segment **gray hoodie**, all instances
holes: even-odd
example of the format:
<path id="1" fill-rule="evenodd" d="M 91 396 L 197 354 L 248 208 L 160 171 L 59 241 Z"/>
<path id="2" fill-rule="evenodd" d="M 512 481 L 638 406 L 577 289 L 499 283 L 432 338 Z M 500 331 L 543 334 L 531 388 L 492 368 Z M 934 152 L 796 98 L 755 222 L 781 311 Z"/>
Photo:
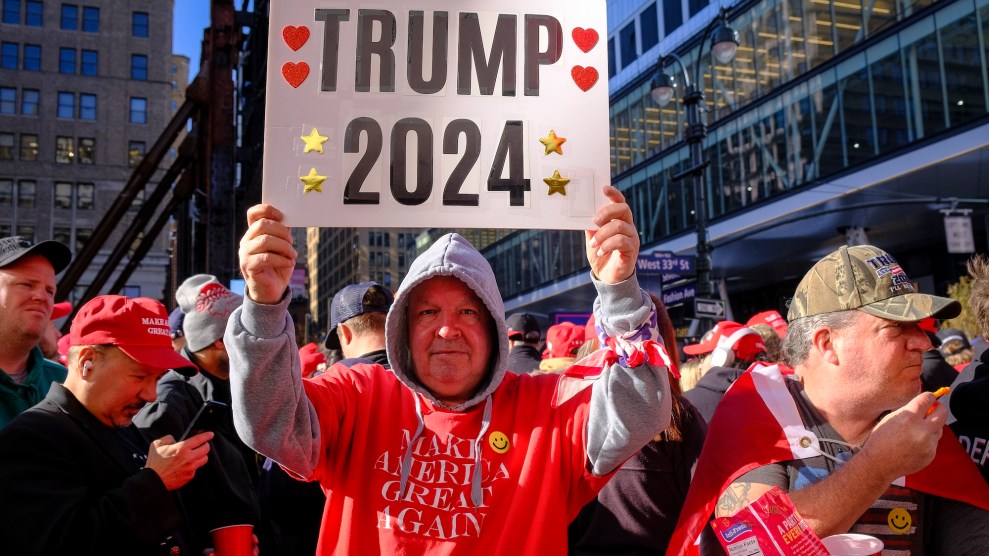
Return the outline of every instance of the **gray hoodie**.
<path id="1" fill-rule="evenodd" d="M 231 316 L 224 340 L 230 357 L 234 419 L 238 433 L 247 444 L 301 477 L 311 477 L 319 461 L 320 435 L 316 411 L 305 395 L 291 317 L 287 314 L 288 295 L 277 305 L 259 305 L 248 298 Z M 437 276 L 453 276 L 464 282 L 479 296 L 493 317 L 498 346 L 490 372 L 474 397 L 451 410 L 464 411 L 485 401 L 485 424 L 490 416 L 490 397 L 499 387 L 507 371 L 508 345 L 504 308 L 493 271 L 480 253 L 460 235 L 448 233 L 413 262 L 386 320 L 386 343 L 393 374 L 403 385 L 432 403 L 442 405 L 411 373 L 406 314 L 409 292 L 424 281 Z M 609 473 L 669 425 L 671 410 L 667 369 L 645 364 L 630 370 L 615 363 L 593 382 L 587 437 L 587 451 L 591 470 L 599 476 Z M 640 290 L 634 277 L 613 286 L 593 280 L 599 296 L 594 308 L 599 325 L 609 336 L 621 336 L 634 332 L 650 321 L 653 311 L 649 296 Z M 406 476 L 403 464 L 403 491 Z M 422 413 L 419 418 L 421 434 Z"/>

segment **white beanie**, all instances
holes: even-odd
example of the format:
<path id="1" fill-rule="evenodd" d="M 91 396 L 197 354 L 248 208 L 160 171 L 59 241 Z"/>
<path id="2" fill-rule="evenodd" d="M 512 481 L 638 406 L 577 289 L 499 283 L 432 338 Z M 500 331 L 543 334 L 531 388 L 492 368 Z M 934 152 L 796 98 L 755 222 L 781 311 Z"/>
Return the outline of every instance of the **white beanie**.
<path id="1" fill-rule="evenodd" d="M 215 341 L 223 337 L 229 315 L 242 304 L 243 298 L 235 294 L 219 283 L 214 275 L 199 274 L 186 279 L 176 291 L 176 299 L 184 315 L 183 328 L 188 348 L 192 352 L 197 352 L 207 347 Z"/>

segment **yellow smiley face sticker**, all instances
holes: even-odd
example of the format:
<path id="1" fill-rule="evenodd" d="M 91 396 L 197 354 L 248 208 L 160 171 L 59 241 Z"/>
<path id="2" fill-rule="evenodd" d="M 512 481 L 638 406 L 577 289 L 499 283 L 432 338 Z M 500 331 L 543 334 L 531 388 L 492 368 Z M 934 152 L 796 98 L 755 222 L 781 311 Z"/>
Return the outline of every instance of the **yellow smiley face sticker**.
<path id="1" fill-rule="evenodd" d="M 900 534 L 904 534 L 910 531 L 912 523 L 912 519 L 910 514 L 905 508 L 894 508 L 889 512 L 887 521 L 889 528 L 895 533 Z"/>
<path id="2" fill-rule="evenodd" d="M 494 451 L 499 454 L 505 454 L 509 448 L 509 439 L 503 432 L 496 431 L 489 434 L 489 444 Z"/>

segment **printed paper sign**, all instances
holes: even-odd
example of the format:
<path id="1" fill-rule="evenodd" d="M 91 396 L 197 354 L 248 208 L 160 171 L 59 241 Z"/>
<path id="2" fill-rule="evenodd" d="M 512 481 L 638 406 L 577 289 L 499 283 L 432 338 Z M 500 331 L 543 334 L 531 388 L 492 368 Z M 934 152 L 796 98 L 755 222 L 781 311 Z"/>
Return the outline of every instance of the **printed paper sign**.
<path id="1" fill-rule="evenodd" d="M 584 2 L 503 0 L 398 2 L 393 0 L 335 1 L 275 0 L 271 1 L 262 199 L 284 211 L 289 226 L 376 227 L 435 227 L 587 229 L 594 211 L 605 202 L 600 188 L 610 181 L 605 1 Z"/>

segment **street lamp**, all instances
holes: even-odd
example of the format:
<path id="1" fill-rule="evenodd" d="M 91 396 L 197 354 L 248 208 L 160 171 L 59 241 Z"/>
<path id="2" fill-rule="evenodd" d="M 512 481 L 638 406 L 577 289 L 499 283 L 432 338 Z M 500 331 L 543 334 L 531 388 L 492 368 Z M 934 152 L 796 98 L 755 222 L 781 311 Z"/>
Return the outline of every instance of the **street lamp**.
<path id="1" fill-rule="evenodd" d="M 707 126 L 700 118 L 700 111 L 711 111 L 706 103 L 701 81 L 700 64 L 706 40 L 701 43 L 694 69 L 694 78 L 692 82 L 682 60 L 675 53 L 660 57 L 657 73 L 652 81 L 651 97 L 661 107 L 665 107 L 672 99 L 676 82 L 674 77 L 664 72 L 664 67 L 673 62 L 679 65 L 685 87 L 683 102 L 687 115 L 687 126 L 685 132 L 685 139 L 689 147 L 691 167 L 671 177 L 675 181 L 692 175 L 696 215 L 697 255 L 696 265 L 698 278 L 696 292 L 698 298 L 713 297 L 714 289 L 711 279 L 711 246 L 708 240 L 707 221 L 707 195 L 703 180 L 704 173 L 710 161 L 702 159 L 702 143 L 707 133 Z M 728 24 L 726 12 L 723 8 L 718 15 L 704 31 L 704 38 L 710 37 L 711 53 L 719 64 L 728 64 L 733 60 L 739 44 L 737 32 Z"/>

